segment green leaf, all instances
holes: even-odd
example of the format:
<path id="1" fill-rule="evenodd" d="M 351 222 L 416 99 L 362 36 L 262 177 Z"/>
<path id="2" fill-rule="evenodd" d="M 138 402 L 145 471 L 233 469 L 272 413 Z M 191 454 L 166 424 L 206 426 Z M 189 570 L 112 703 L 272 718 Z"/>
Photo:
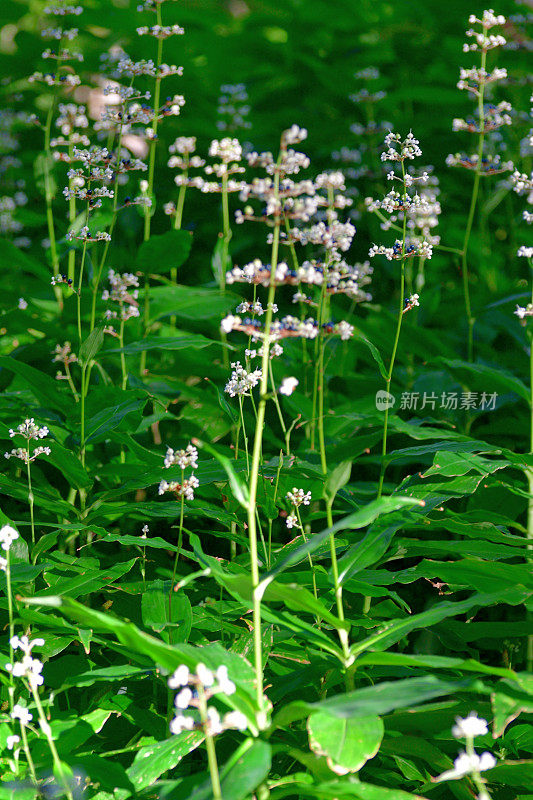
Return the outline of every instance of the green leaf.
<path id="1" fill-rule="evenodd" d="M 190 286 L 176 285 L 174 286 L 156 287 L 150 289 L 150 320 L 154 321 L 167 316 L 176 316 L 182 318 L 195 320 L 208 319 L 214 319 L 219 320 L 224 314 L 238 303 L 239 299 L 236 295 L 225 292 L 223 296 L 218 289 L 204 288 Z"/>
<path id="2" fill-rule="evenodd" d="M 437 358 L 437 362 L 445 365 L 453 375 L 466 384 L 471 389 L 478 386 L 482 392 L 484 387 L 490 386 L 491 392 L 510 391 L 515 393 L 529 403 L 530 399 L 530 391 L 524 383 L 502 367 L 501 364 L 491 366 L 479 363 L 470 363 L 455 359 Z"/>
<path id="3" fill-rule="evenodd" d="M 12 357 L 6 356 L 0 356 L 0 370 L 5 369 L 16 374 L 26 382 L 35 398 L 46 407 L 53 409 L 67 416 L 74 416 L 74 406 L 71 397 L 61 391 L 59 383 L 41 371 L 27 364 Z"/>
<path id="4" fill-rule="evenodd" d="M 86 366 L 91 360 L 93 360 L 101 348 L 104 340 L 104 325 L 97 325 L 91 332 L 81 345 L 79 353 L 79 360 L 82 366 Z"/>
<path id="5" fill-rule="evenodd" d="M 272 750 L 268 743 L 259 739 L 247 739 L 224 766 L 221 772 L 221 787 L 223 800 L 245 800 L 251 796 L 257 788 L 267 777 L 271 768 Z"/>
<path id="6" fill-rule="evenodd" d="M 165 740 L 144 746 L 138 751 L 132 764 L 127 770 L 127 774 L 137 791 L 153 786 L 154 782 L 165 772 L 176 767 L 183 758 L 199 746 L 204 741 L 204 735 L 199 731 L 193 731 L 183 733 Z"/>
<path id="7" fill-rule="evenodd" d="M 331 527 L 311 536 L 307 542 L 292 550 L 290 554 L 284 558 L 265 574 L 263 582 L 267 582 L 291 566 L 300 562 L 308 555 L 320 547 L 322 543 L 333 535 L 340 531 L 365 527 L 375 520 L 379 515 L 390 513 L 404 507 L 421 506 L 420 501 L 407 497 L 391 496 L 372 501 L 364 507 L 343 518 Z M 359 543 L 355 548 L 359 547 Z"/>
<path id="8" fill-rule="evenodd" d="M 330 471 L 326 479 L 324 491 L 324 495 L 329 501 L 333 501 L 333 500 L 340 489 L 346 485 L 350 479 L 352 466 L 352 462 L 347 460 L 340 463 Z"/>
<path id="9" fill-rule="evenodd" d="M 276 727 L 284 727 L 297 720 L 318 712 L 324 712 L 342 719 L 348 719 L 354 716 L 384 715 L 399 708 L 414 707 L 431 699 L 452 695 L 459 691 L 475 688 L 477 684 L 474 680 L 451 681 L 440 680 L 435 675 L 391 681 L 384 681 L 374 686 L 369 686 L 344 694 L 337 695 L 316 703 L 311 703 L 304 700 L 293 701 L 280 710 L 274 718 L 272 724 Z"/>
<path id="10" fill-rule="evenodd" d="M 383 722 L 379 716 L 360 716 L 348 719 L 342 719 L 331 715 L 326 712 L 319 712 L 309 717 L 307 726 L 308 730 L 310 747 L 316 755 L 326 757 L 328 765 L 332 771 L 339 775 L 344 775 L 351 772 L 357 772 L 367 761 L 375 756 L 379 749 L 384 733 Z"/>
<path id="11" fill-rule="evenodd" d="M 225 287 L 226 283 L 226 273 L 231 269 L 232 261 L 228 253 L 228 245 L 222 234 L 220 234 L 214 249 L 211 261 L 212 272 L 219 287 Z"/>
<path id="12" fill-rule="evenodd" d="M 255 715 L 255 702 L 252 694 L 253 690 L 254 673 L 247 661 L 239 655 L 226 650 L 217 643 L 198 648 L 189 644 L 179 643 L 171 645 L 142 631 L 135 625 L 108 612 L 104 613 L 87 607 L 68 597 L 40 597 L 24 598 L 24 602 L 30 605 L 53 603 L 66 616 L 87 628 L 112 634 L 127 648 L 133 660 L 145 665 L 147 656 L 170 674 L 182 663 L 186 664 L 191 670 L 195 670 L 200 660 L 209 668 L 215 670 L 223 663 L 228 667 L 229 675 L 237 688 L 235 694 L 220 698 L 232 708 L 239 710 L 247 716 L 251 731 L 256 730 Z"/>
<path id="13" fill-rule="evenodd" d="M 387 381 L 388 377 L 388 373 L 387 371 L 380 353 L 378 349 L 357 327 L 355 330 L 355 341 L 362 341 L 368 348 L 373 358 L 378 365 L 380 373 L 384 380 Z"/>
<path id="14" fill-rule="evenodd" d="M 176 336 L 171 338 L 159 337 L 148 337 L 126 345 L 122 348 L 112 348 L 107 350 L 102 353 L 103 356 L 122 353 L 129 354 L 136 354 L 144 351 L 159 350 L 171 351 L 186 350 L 195 350 L 204 348 L 213 345 L 217 345 L 222 346 L 222 343 L 207 338 L 199 334 L 190 334 L 183 332 L 177 332 Z"/>
<path id="15" fill-rule="evenodd" d="M 180 266 L 186 261 L 189 256 L 192 244 L 192 235 L 189 231 L 181 230 L 171 230 L 159 235 L 152 235 L 149 240 L 142 243 L 138 252 L 136 262 L 137 269 L 146 274 L 162 274 Z"/>
<path id="16" fill-rule="evenodd" d="M 235 470 L 232 460 L 220 453 L 205 442 L 194 439 L 192 443 L 212 454 L 222 466 L 226 472 L 233 495 L 240 505 L 247 510 L 249 503 L 249 496 L 248 487 L 246 483 L 242 478 Z"/>

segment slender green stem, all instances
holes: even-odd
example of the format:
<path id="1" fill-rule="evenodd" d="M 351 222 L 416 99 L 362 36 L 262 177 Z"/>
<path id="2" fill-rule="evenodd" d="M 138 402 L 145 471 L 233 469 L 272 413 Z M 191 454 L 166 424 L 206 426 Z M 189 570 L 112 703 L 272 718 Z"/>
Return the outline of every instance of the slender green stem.
<path id="1" fill-rule="evenodd" d="M 83 244 L 77 292 L 77 325 L 79 342 L 80 346 L 82 342 L 81 311 L 81 299 L 84 270 L 87 248 L 87 239 L 84 239 Z M 87 203 L 85 224 L 88 225 L 90 213 L 89 205 Z"/>
<path id="2" fill-rule="evenodd" d="M 315 569 L 311 554 L 308 552 L 308 560 L 311 570 L 312 574 L 312 578 L 313 592 L 315 599 L 318 599 L 316 576 Z M 307 537 L 302 523 L 300 511 L 298 506 L 294 506 L 296 513 L 303 540 L 306 544 L 307 540 Z M 320 628 L 320 621 L 317 617 L 317 623 Z"/>
<path id="3" fill-rule="evenodd" d="M 83 467 L 85 465 L 85 400 L 87 392 L 86 382 L 86 375 L 87 365 L 83 364 L 81 372 L 80 406 L 80 456 Z"/>
<path id="4" fill-rule="evenodd" d="M 23 748 L 25 753 L 28 764 L 28 767 L 33 781 L 37 786 L 37 778 L 35 768 L 31 754 L 27 737 L 26 729 L 22 722 L 20 724 L 21 736 L 23 744 Z"/>
<path id="5" fill-rule="evenodd" d="M 156 152 L 160 102 L 161 78 L 160 67 L 162 62 L 163 44 L 163 39 L 158 37 L 156 64 L 156 73 L 154 95 L 154 104 L 153 137 L 150 146 L 148 173 L 148 198 L 153 199 L 153 191 L 155 168 L 155 158 Z M 150 299 L 150 288 L 148 275 L 145 276 L 143 322 L 145 336 L 148 330 Z M 143 242 L 150 240 L 151 227 L 152 207 L 145 207 Z M 147 350 L 142 350 L 140 361 L 140 376 L 145 373 L 146 368 Z M 161 26 L 162 22 L 161 15 L 161 4 L 156 4 L 157 25 Z"/>
<path id="6" fill-rule="evenodd" d="M 229 214 L 229 204 L 228 181 L 227 173 L 222 175 L 222 202 L 223 224 L 223 231 L 222 235 L 223 249 L 221 261 L 221 272 L 219 284 L 221 296 L 224 296 L 226 287 L 226 270 L 229 253 L 229 244 L 232 237 Z M 226 347 L 223 347 L 223 365 L 227 370 L 229 367 L 229 355 Z M 221 341 L 226 345 L 227 339 L 225 332 L 221 330 Z"/>
<path id="7" fill-rule="evenodd" d="M 180 514 L 177 549 L 174 562 L 172 577 L 169 595 L 169 605 L 168 612 L 169 622 L 172 622 L 172 596 L 174 589 L 177 567 L 182 545 L 183 533 L 184 507 L 184 494 L 181 495 L 180 510 Z M 182 469 L 182 478 L 181 482 L 183 483 L 184 478 L 184 474 Z"/>
<path id="8" fill-rule="evenodd" d="M 213 796 L 213 800 L 222 800 L 222 794 L 219 771 L 214 740 L 209 728 L 209 722 L 207 714 L 207 701 L 203 687 L 199 684 L 197 688 L 198 693 L 199 711 L 204 730 L 209 772 L 212 786 Z"/>
<path id="9" fill-rule="evenodd" d="M 73 283 L 75 278 L 75 264 L 76 250 L 72 247 L 68 253 L 68 277 Z M 69 199 L 69 223 L 71 228 L 76 218 L 76 197 L 74 193 Z M 72 135 L 69 136 L 68 154 L 71 159 L 72 157 L 74 147 L 72 141 Z M 73 183 L 74 179 L 73 178 L 69 180 L 69 189 L 73 189 Z"/>
<path id="10" fill-rule="evenodd" d="M 257 527 L 256 520 L 257 490 L 268 387 L 268 369 L 270 349 L 270 339 L 275 291 L 275 274 L 278 261 L 280 230 L 280 219 L 276 218 L 273 234 L 271 258 L 271 268 L 267 303 L 265 316 L 260 397 L 257 413 L 249 486 L 248 517 L 248 528 L 253 596 L 252 614 L 253 618 L 254 660 L 257 705 L 259 710 L 263 710 L 263 671 L 261 625 L 261 598 L 259 592 L 259 572 L 257 542 Z M 274 181 L 274 191 L 277 198 L 279 190 L 279 171 L 276 170 Z"/>
<path id="11" fill-rule="evenodd" d="M 50 726 L 45 714 L 37 689 L 30 680 L 29 687 L 37 708 L 41 729 L 47 740 L 54 764 L 55 771 L 61 782 L 69 800 L 73 800 L 73 795 L 64 771 L 62 762 L 59 757 Z"/>
<path id="12" fill-rule="evenodd" d="M 56 102 L 56 92 L 54 92 L 47 114 L 44 131 L 44 180 L 45 192 L 46 212 L 48 235 L 50 243 L 50 249 L 52 260 L 52 267 L 54 276 L 59 275 L 59 261 L 57 251 L 53 210 L 52 202 L 53 198 L 50 170 L 50 163 L 52 159 L 51 149 L 50 145 L 52 120 Z M 61 308 L 63 304 L 63 299 L 61 287 L 56 284 L 54 287 L 54 293 Z M 56 75 L 59 69 L 60 62 L 58 61 L 56 65 Z M 60 50 L 61 42 L 58 43 L 58 53 Z"/>
<path id="13" fill-rule="evenodd" d="M 335 599 L 338 618 L 343 622 L 345 621 L 342 594 L 342 585 L 339 579 L 339 574 L 334 533 L 329 537 L 330 550 L 330 554 L 332 565 L 332 572 L 334 585 Z M 343 628 L 338 628 L 338 634 L 342 649 L 346 668 L 350 666 L 352 659 L 350 653 L 348 632 Z M 333 524 L 332 507 L 333 500 L 326 501 L 326 512 L 327 526 L 332 528 Z M 347 683 L 347 689 L 349 689 L 348 678 L 346 675 Z"/>
<path id="14" fill-rule="evenodd" d="M 401 330 L 404 311 L 405 269 L 405 257 L 407 222 L 407 214 L 404 214 L 402 233 L 402 248 L 401 267 L 399 308 L 394 342 L 388 369 L 386 381 L 386 388 L 387 396 L 390 392 L 390 388 Z M 380 498 L 382 493 L 386 464 L 385 466 L 385 460 L 387 452 L 387 440 L 388 428 L 389 406 L 387 401 L 385 409 L 382 439 L 381 460 L 377 497 Z M 405 170 L 404 163 L 402 160 L 402 174 L 404 181 L 404 199 L 407 193 L 405 182 Z"/>
<path id="15" fill-rule="evenodd" d="M 242 426 L 245 451 L 246 456 L 247 468 L 247 478 L 249 478 L 250 470 L 249 452 L 248 445 L 248 437 L 246 432 L 245 421 L 243 411 L 243 402 L 242 395 L 239 395 L 240 422 L 240 426 Z"/>
<path id="16" fill-rule="evenodd" d="M 127 370 L 126 359 L 124 351 L 124 319 L 121 319 L 120 323 L 119 332 L 119 344 L 121 351 L 120 355 L 122 378 L 122 388 L 124 391 L 127 387 Z M 123 309 L 123 305 L 124 304 L 120 303 L 120 311 L 122 316 Z"/>
<path id="17" fill-rule="evenodd" d="M 484 83 L 481 82 L 478 89 L 478 103 L 479 131 L 477 158 L 474 180 L 469 210 L 461 254 L 463 287 L 464 298 L 468 329 L 467 340 L 467 353 L 469 361 L 473 361 L 474 352 L 473 341 L 473 331 L 475 320 L 472 313 L 469 284 L 468 257 L 468 251 L 478 197 L 480 178 L 482 171 L 482 164 L 485 132 L 484 117 Z M 487 51 L 482 50 L 481 59 L 481 70 L 485 72 Z"/>
<path id="18" fill-rule="evenodd" d="M 13 601 L 11 579 L 11 571 L 10 552 L 8 548 L 6 555 L 6 567 L 5 571 L 6 579 L 6 588 L 8 607 L 9 629 L 9 659 L 11 664 L 13 664 L 14 658 L 14 653 L 11 641 L 14 636 L 14 616 Z M 14 702 L 14 696 L 15 692 L 14 677 L 11 671 L 9 673 L 9 688 L 8 692 L 9 696 L 10 711 L 13 712 Z"/>
<path id="19" fill-rule="evenodd" d="M 276 390 L 271 359 L 269 359 L 269 373 L 272 390 L 272 397 L 275 405 L 285 441 L 285 450 L 287 455 L 290 455 L 290 445 L 289 434 L 286 426 Z"/>
<path id="20" fill-rule="evenodd" d="M 66 360 L 64 363 L 66 377 L 70 388 L 72 392 L 76 403 L 79 402 L 79 396 L 73 381 L 68 362 Z"/>
<path id="21" fill-rule="evenodd" d="M 35 545 L 35 538 L 34 515 L 34 498 L 32 488 L 31 471 L 30 450 L 29 439 L 27 442 L 27 471 L 28 493 L 28 498 L 30 513 L 31 531 L 32 541 L 32 545 Z"/>

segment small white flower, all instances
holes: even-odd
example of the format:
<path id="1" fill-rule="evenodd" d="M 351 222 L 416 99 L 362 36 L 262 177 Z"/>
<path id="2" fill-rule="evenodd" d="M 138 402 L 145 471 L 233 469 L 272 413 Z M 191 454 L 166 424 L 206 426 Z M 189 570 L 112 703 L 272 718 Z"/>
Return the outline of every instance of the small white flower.
<path id="1" fill-rule="evenodd" d="M 232 315 L 227 315 L 221 322 L 221 328 L 224 333 L 229 333 L 233 330 L 233 326 L 236 319 L 236 317 Z"/>
<path id="2" fill-rule="evenodd" d="M 279 391 L 282 395 L 290 396 L 294 391 L 300 382 L 294 377 L 283 378 Z"/>
<path id="3" fill-rule="evenodd" d="M 229 729 L 235 729 L 241 731 L 247 730 L 248 722 L 246 716 L 242 712 L 238 711 L 232 711 L 227 713 L 226 713 L 223 719 L 223 724 L 224 728 Z"/>
<path id="4" fill-rule="evenodd" d="M 463 751 L 459 755 L 454 761 L 454 768 L 443 773 L 435 779 L 435 782 L 458 779 L 475 772 L 480 772 L 491 769 L 495 766 L 497 762 L 495 757 L 489 752 L 483 752 L 480 757 L 476 752 L 470 755 Z"/>
<path id="5" fill-rule="evenodd" d="M 452 729 L 452 735 L 456 738 L 473 738 L 477 736 L 482 736 L 488 734 L 487 720 L 478 717 L 476 712 L 471 712 L 466 718 L 456 717 L 456 723 Z"/>
<path id="6" fill-rule="evenodd" d="M 189 676 L 190 676 L 188 667 L 183 664 L 179 666 L 168 680 L 168 684 L 169 688 L 175 689 L 187 685 L 189 681 Z"/>
<path id="7" fill-rule="evenodd" d="M 33 719 L 33 715 L 24 707 L 19 704 L 15 704 L 11 713 L 11 719 L 19 719 L 21 726 L 27 726 L 32 719 Z"/>
<path id="8" fill-rule="evenodd" d="M 183 710 L 188 708 L 193 696 L 190 687 L 184 687 L 175 698 L 175 707 Z"/>
<path id="9" fill-rule="evenodd" d="M 193 729 L 195 725 L 195 721 L 193 717 L 189 716 L 185 716 L 180 714 L 175 717 L 170 723 L 169 728 L 172 734 L 178 735 L 187 729 L 189 731 Z"/>
<path id="10" fill-rule="evenodd" d="M 22 310 L 24 310 L 26 309 L 28 305 L 27 301 L 24 298 L 20 297 L 18 303 L 18 308 Z"/>
<path id="11" fill-rule="evenodd" d="M 10 549 L 12 542 L 19 538 L 19 534 L 12 526 L 8 525 L 4 525 L 0 530 L 0 545 L 6 552 Z"/>
<path id="12" fill-rule="evenodd" d="M 213 685 L 214 681 L 214 676 L 211 670 L 208 669 L 203 663 L 199 663 L 196 669 L 196 673 L 198 678 L 205 687 L 209 687 Z"/>
<path id="13" fill-rule="evenodd" d="M 148 181 L 146 180 L 141 180 L 139 186 L 140 184 L 140 190 L 142 193 L 146 193 L 148 191 L 149 185 Z"/>
<path id="14" fill-rule="evenodd" d="M 6 745 L 9 750 L 13 750 L 18 743 L 20 742 L 20 738 L 18 735 L 14 734 L 15 735 L 8 735 L 6 741 Z"/>

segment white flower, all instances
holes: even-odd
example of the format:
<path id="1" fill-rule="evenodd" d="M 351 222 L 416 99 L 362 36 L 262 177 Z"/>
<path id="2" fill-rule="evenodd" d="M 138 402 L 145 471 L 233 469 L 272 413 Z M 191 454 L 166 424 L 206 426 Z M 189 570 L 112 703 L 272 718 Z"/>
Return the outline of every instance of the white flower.
<path id="1" fill-rule="evenodd" d="M 454 768 L 443 773 L 433 780 L 437 782 L 462 778 L 466 775 L 491 769 L 495 766 L 497 762 L 495 757 L 489 752 L 483 752 L 480 757 L 476 752 L 470 755 L 463 751 L 459 755 L 454 761 Z"/>
<path id="2" fill-rule="evenodd" d="M 24 298 L 20 297 L 18 303 L 18 308 L 22 310 L 24 310 L 26 309 L 28 305 L 27 301 Z"/>
<path id="3" fill-rule="evenodd" d="M 177 668 L 169 679 L 168 684 L 169 688 L 175 689 L 184 686 L 188 684 L 190 675 L 188 667 L 183 664 Z"/>
<path id="4" fill-rule="evenodd" d="M 191 443 L 185 449 L 174 451 L 171 447 L 167 448 L 167 452 L 164 461 L 164 465 L 167 469 L 176 464 L 184 470 L 188 467 L 192 467 L 193 469 L 197 469 L 198 450 Z"/>
<path id="5" fill-rule="evenodd" d="M 303 489 L 298 489 L 294 486 L 292 491 L 287 492 L 286 499 L 293 505 L 297 507 L 301 505 L 309 505 L 311 501 L 312 496 L 310 491 L 305 493 Z"/>
<path id="6" fill-rule="evenodd" d="M 146 193 L 148 191 L 149 185 L 148 181 L 143 179 L 143 180 L 140 181 L 140 190 L 142 193 Z"/>
<path id="7" fill-rule="evenodd" d="M 229 333 L 233 330 L 233 326 L 236 319 L 236 317 L 232 315 L 227 315 L 221 322 L 221 328 L 224 333 Z"/>
<path id="8" fill-rule="evenodd" d="M 289 396 L 294 392 L 299 383 L 298 379 L 294 377 L 289 377 L 283 379 L 279 389 L 279 392 L 284 395 Z"/>
<path id="9" fill-rule="evenodd" d="M 196 674 L 201 683 L 206 687 L 212 686 L 214 682 L 214 676 L 211 670 L 210 670 L 202 663 L 198 663 L 196 670 Z"/>
<path id="10" fill-rule="evenodd" d="M 235 729 L 241 731 L 247 730 L 248 722 L 246 716 L 242 712 L 238 711 L 233 711 L 226 713 L 223 719 L 223 725 L 225 729 Z"/>
<path id="11" fill-rule="evenodd" d="M 214 707 L 211 706 L 207 708 L 207 719 L 210 732 L 213 736 L 223 732 L 224 728 L 218 710 Z"/>
<path id="12" fill-rule="evenodd" d="M 291 514 L 287 516 L 286 521 L 286 525 L 288 529 L 292 529 L 294 527 L 298 526 L 298 520 L 296 516 Z"/>
<path id="13" fill-rule="evenodd" d="M 11 713 L 11 718 L 19 720 L 21 725 L 24 726 L 28 725 L 33 718 L 32 714 L 24 707 L 19 704 L 15 704 Z"/>
<path id="14" fill-rule="evenodd" d="M 188 708 L 193 696 L 190 687 L 184 687 L 175 698 L 175 707 L 183 710 Z"/>
<path id="15" fill-rule="evenodd" d="M 226 665 L 221 665 L 216 671 L 215 673 L 219 691 L 227 695 L 234 694 L 236 690 L 236 686 L 228 677 L 228 671 Z"/>
<path id="16" fill-rule="evenodd" d="M 19 538 L 19 534 L 12 526 L 8 525 L 4 525 L 0 530 L 0 545 L 6 552 L 10 549 L 12 542 Z"/>
<path id="17" fill-rule="evenodd" d="M 473 738 L 477 736 L 482 736 L 488 734 L 487 721 L 484 719 L 478 717 L 476 712 L 471 712 L 466 718 L 456 717 L 456 723 L 452 729 L 452 735 L 456 738 Z"/>
<path id="18" fill-rule="evenodd" d="M 16 743 L 17 745 L 20 741 L 20 737 L 18 735 L 14 734 L 15 735 L 8 735 L 6 741 L 6 745 L 9 750 L 14 750 Z"/>
<path id="19" fill-rule="evenodd" d="M 195 725 L 195 721 L 193 717 L 189 716 L 185 716 L 180 714 L 175 717 L 170 723 L 169 727 L 171 734 L 178 735 L 187 729 L 189 731 L 193 729 Z"/>

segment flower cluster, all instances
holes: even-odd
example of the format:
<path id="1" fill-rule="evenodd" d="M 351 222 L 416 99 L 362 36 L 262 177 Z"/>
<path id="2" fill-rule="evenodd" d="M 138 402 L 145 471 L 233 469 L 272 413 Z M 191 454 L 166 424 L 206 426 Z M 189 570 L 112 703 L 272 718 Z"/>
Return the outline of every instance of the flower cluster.
<path id="1" fill-rule="evenodd" d="M 193 137 L 183 137 L 175 142 L 176 151 L 183 157 L 175 156 L 169 160 L 169 166 L 180 168 L 183 172 L 174 179 L 177 186 L 199 189 L 203 193 L 239 192 L 244 188 L 245 183 L 232 177 L 243 173 L 246 169 L 241 165 L 242 157 L 242 148 L 237 138 L 228 137 L 218 140 L 212 140 L 208 152 L 209 157 L 214 160 L 208 164 L 198 156 L 189 157 L 194 151 L 197 140 Z M 192 176 L 188 174 L 189 168 L 197 168 L 202 166 L 207 179 L 200 175 Z"/>
<path id="2" fill-rule="evenodd" d="M 238 361 L 231 364 L 232 371 L 231 376 L 225 387 L 225 392 L 232 397 L 239 396 L 241 397 L 250 395 L 251 389 L 258 385 L 262 376 L 262 369 L 257 369 L 250 371 L 246 370 Z"/>
<path id="3" fill-rule="evenodd" d="M 177 450 L 176 451 L 169 447 L 167 448 L 167 452 L 164 461 L 164 467 L 167 469 L 174 465 L 178 466 L 183 470 L 189 467 L 196 470 L 198 467 L 197 461 L 198 457 L 198 449 L 190 443 L 185 449 Z"/>
<path id="4" fill-rule="evenodd" d="M 304 492 L 304 490 L 295 487 L 290 491 L 286 493 L 286 498 L 292 506 L 292 512 L 286 516 L 286 528 L 291 529 L 297 527 L 301 527 L 301 523 L 299 513 L 299 509 L 301 505 L 309 506 L 312 498 L 311 492 Z"/>
<path id="5" fill-rule="evenodd" d="M 47 446 L 38 446 L 31 453 L 29 447 L 30 440 L 40 440 L 46 438 L 49 434 L 49 429 L 45 426 L 39 427 L 35 422 L 33 418 L 29 418 L 19 425 L 16 430 L 10 429 L 9 434 L 11 438 L 19 435 L 26 439 L 27 446 L 13 449 L 9 452 L 4 453 L 5 459 L 17 458 L 23 461 L 27 464 L 34 461 L 37 457 L 44 454 L 51 455 L 51 449 Z"/>
<path id="6" fill-rule="evenodd" d="M 237 84 L 223 84 L 220 88 L 220 95 L 218 101 L 218 112 L 219 118 L 217 122 L 217 128 L 222 131 L 230 132 L 234 132 L 251 128 L 251 124 L 246 118 L 250 112 L 250 107 L 248 103 L 248 96 L 245 85 L 242 83 Z"/>
<path id="7" fill-rule="evenodd" d="M 506 39 L 501 35 L 487 33 L 491 28 L 504 25 L 507 21 L 503 15 L 495 15 L 493 10 L 489 9 L 484 11 L 480 19 L 474 15 L 470 15 L 469 20 L 470 25 L 480 24 L 481 30 L 476 31 L 472 27 L 466 31 L 466 36 L 474 41 L 470 43 L 466 42 L 463 46 L 463 52 L 475 51 L 479 50 L 486 51 L 502 46 L 506 44 Z"/>
<path id="8" fill-rule="evenodd" d="M 410 131 L 405 140 L 397 133 L 389 132 L 385 138 L 385 145 L 387 149 L 380 155 L 383 162 L 389 161 L 394 162 L 403 162 L 407 160 L 411 160 L 422 155 L 422 152 L 419 146 L 419 142 Z"/>
<path id="9" fill-rule="evenodd" d="M 194 500 L 194 490 L 199 487 L 199 482 L 193 472 L 188 478 L 184 478 L 184 470 L 190 467 L 193 471 L 198 468 L 198 452 L 196 447 L 189 443 L 185 449 L 177 450 L 168 447 L 164 459 L 164 468 L 169 469 L 174 466 L 178 466 L 182 473 L 180 481 L 168 481 L 164 479 L 159 483 L 158 494 L 162 495 L 168 492 L 173 494 L 178 497 L 190 500 Z"/>
<path id="10" fill-rule="evenodd" d="M 184 665 L 179 666 L 168 680 L 168 687 L 178 691 L 174 699 L 175 715 L 170 724 L 170 732 L 178 736 L 181 732 L 201 729 L 209 736 L 215 736 L 229 729 L 244 731 L 247 727 L 247 717 L 237 710 L 228 712 L 222 716 L 214 705 L 207 705 L 214 696 L 232 696 L 236 690 L 235 684 L 229 679 L 227 667 L 221 665 L 213 672 L 202 663 L 198 663 L 194 674 Z"/>
<path id="11" fill-rule="evenodd" d="M 395 260 L 402 260 L 408 257 L 412 257 L 431 258 L 433 249 L 431 244 L 424 242 L 419 243 L 415 242 L 406 241 L 404 248 L 401 240 L 396 240 L 393 246 L 389 247 L 382 245 L 373 245 L 369 251 L 369 257 L 373 257 L 377 255 L 385 255 L 388 261 Z"/>
<path id="12" fill-rule="evenodd" d="M 31 650 L 35 647 L 43 647 L 45 643 L 44 639 L 40 638 L 30 640 L 28 636 L 15 636 L 10 639 L 10 645 L 14 651 L 21 650 L 23 654 L 21 660 L 13 663 L 7 663 L 4 668 L 15 677 L 24 678 L 28 681 L 32 690 L 43 684 L 42 670 L 43 666 L 42 662 L 38 659 L 33 658 Z"/>
<path id="13" fill-rule="evenodd" d="M 109 269 L 108 274 L 108 279 L 111 286 L 111 290 L 105 289 L 102 294 L 102 300 L 118 303 L 119 307 L 118 311 L 113 309 L 106 309 L 105 314 L 105 320 L 119 319 L 121 321 L 126 321 L 133 317 L 138 317 L 139 313 L 138 302 L 137 304 L 139 282 L 137 277 L 131 273 L 117 274 L 113 269 Z"/>

